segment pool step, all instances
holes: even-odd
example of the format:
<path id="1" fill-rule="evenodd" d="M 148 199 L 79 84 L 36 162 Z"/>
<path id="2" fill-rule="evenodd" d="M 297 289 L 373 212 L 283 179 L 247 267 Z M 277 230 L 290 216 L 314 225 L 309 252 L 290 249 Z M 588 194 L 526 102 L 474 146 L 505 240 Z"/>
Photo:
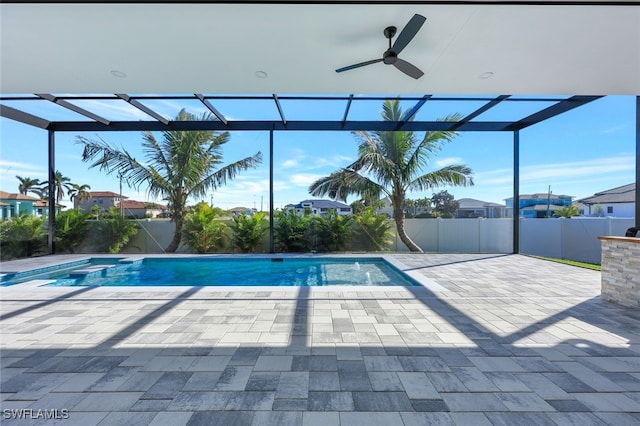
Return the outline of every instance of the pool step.
<path id="1" fill-rule="evenodd" d="M 96 266 L 75 270 L 69 273 L 69 278 L 74 278 L 85 279 L 90 277 L 107 276 L 109 269 L 113 268 L 116 265 L 96 265 Z"/>

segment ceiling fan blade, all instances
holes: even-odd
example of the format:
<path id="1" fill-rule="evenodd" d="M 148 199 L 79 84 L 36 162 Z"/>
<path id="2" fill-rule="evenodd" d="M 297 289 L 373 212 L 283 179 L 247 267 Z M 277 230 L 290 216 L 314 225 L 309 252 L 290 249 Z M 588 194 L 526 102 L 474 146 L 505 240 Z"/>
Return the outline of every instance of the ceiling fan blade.
<path id="1" fill-rule="evenodd" d="M 424 75 L 422 71 L 412 64 L 408 62 L 398 58 L 393 65 L 399 70 L 411 77 L 415 79 L 418 79 Z"/>
<path id="2" fill-rule="evenodd" d="M 414 15 L 399 34 L 394 43 L 391 50 L 398 54 L 405 48 L 414 37 L 423 25 L 426 20 L 424 16 L 418 14 L 414 14 Z"/>
<path id="3" fill-rule="evenodd" d="M 355 64 L 341 68 L 340 68 L 335 71 L 338 73 L 346 71 L 357 68 L 376 63 L 381 62 L 384 60 L 381 58 L 379 59 L 371 60 Z"/>

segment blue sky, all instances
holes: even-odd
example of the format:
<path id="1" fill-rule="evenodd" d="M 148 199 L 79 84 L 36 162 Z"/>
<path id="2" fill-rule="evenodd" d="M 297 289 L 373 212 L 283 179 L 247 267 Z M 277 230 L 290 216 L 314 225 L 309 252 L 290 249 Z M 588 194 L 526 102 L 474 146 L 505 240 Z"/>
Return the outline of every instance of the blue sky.
<path id="1" fill-rule="evenodd" d="M 521 193 L 546 192 L 550 184 L 552 192 L 582 198 L 597 192 L 634 182 L 635 175 L 635 98 L 631 96 L 609 96 L 521 131 Z M 275 132 L 274 143 L 275 186 L 274 207 L 279 208 L 311 197 L 307 190 L 310 183 L 348 164 L 357 157 L 357 139 L 348 132 Z M 500 203 L 512 195 L 512 132 L 463 132 L 451 143 L 444 146 L 428 171 L 450 164 L 465 164 L 473 169 L 475 186 L 466 188 L 445 187 L 422 193 L 410 193 L 408 198 L 421 198 L 443 189 L 447 190 L 458 199 L 465 197 Z M 235 161 L 258 151 L 263 152 L 264 160 L 260 167 L 243 173 L 229 184 L 208 195 L 205 200 L 225 209 L 240 206 L 267 209 L 269 192 L 269 134 L 265 132 L 233 132 L 223 151 L 226 162 Z M 18 181 L 16 175 L 46 180 L 47 150 L 47 132 L 6 119 L 0 118 L 0 190 L 17 193 Z M 56 168 L 75 183 L 91 185 L 92 191 L 119 191 L 118 179 L 80 162 L 81 146 L 75 143 L 77 133 L 60 133 L 56 134 Z M 281 101 L 287 120 L 319 119 L 340 120 L 344 112 L 345 101 L 330 101 L 299 105 Z M 215 106 L 230 120 L 257 119 L 279 119 L 273 102 L 219 101 Z M 146 115 L 125 103 L 84 101 L 76 103 L 110 119 L 149 119 Z M 431 120 L 455 112 L 467 114 L 486 102 L 427 102 L 417 115 L 416 120 Z M 524 117 L 540 108 L 540 104 L 525 102 L 504 102 L 479 117 L 483 120 L 512 120 Z M 141 137 L 139 132 L 82 133 L 87 138 L 100 137 L 109 143 L 126 148 L 138 158 L 143 157 L 139 148 Z M 175 116 L 181 107 L 186 107 L 189 112 L 200 113 L 205 111 L 199 102 L 150 101 L 145 104 L 167 117 Z M 351 120 L 378 119 L 382 101 L 354 102 L 349 114 Z M 74 113 L 52 104 L 41 110 L 29 106 L 28 112 L 55 120 L 77 119 Z M 132 199 L 158 201 L 147 197 L 144 186 L 139 191 L 125 186 L 122 193 Z M 403 101 L 403 108 L 410 108 L 416 101 Z M 20 109 L 22 103 L 5 103 Z M 62 204 L 71 205 L 67 199 Z"/>

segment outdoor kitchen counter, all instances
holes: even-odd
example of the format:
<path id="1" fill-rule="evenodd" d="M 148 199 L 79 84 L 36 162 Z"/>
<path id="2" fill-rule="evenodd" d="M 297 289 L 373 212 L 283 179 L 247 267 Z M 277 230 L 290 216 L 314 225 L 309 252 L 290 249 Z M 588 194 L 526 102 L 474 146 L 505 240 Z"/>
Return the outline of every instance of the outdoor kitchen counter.
<path id="1" fill-rule="evenodd" d="M 601 295 L 603 300 L 618 303 L 622 305 L 636 307 L 640 306 L 640 238 L 633 237 L 601 236 L 602 255 L 601 260 Z"/>

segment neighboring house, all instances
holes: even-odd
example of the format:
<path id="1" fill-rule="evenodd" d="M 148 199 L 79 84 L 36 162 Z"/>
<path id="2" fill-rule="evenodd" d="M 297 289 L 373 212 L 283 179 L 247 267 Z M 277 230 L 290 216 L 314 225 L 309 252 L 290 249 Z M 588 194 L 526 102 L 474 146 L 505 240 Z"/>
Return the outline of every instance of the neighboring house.
<path id="1" fill-rule="evenodd" d="M 44 217 L 48 217 L 48 200 L 42 200 L 38 198 L 18 193 L 9 193 L 4 191 L 0 191 L 0 218 L 6 218 L 14 216 L 19 216 L 20 214 L 33 215 Z M 60 212 L 60 206 L 58 206 L 56 211 Z"/>
<path id="2" fill-rule="evenodd" d="M 110 207 L 116 207 L 116 204 L 120 202 L 120 194 L 115 193 L 110 191 L 94 191 L 88 193 L 91 195 L 91 199 L 83 199 L 81 203 L 79 203 L 77 197 L 74 201 L 74 208 L 79 208 L 85 212 L 90 212 L 93 207 L 97 205 L 104 211 L 108 211 Z M 129 197 L 123 196 L 122 199 L 126 200 Z"/>
<path id="3" fill-rule="evenodd" d="M 572 206 L 572 196 L 551 194 L 547 193 L 536 193 L 534 194 L 524 194 L 520 195 L 519 200 L 520 216 L 528 218 L 540 218 L 551 217 L 555 211 L 562 207 L 568 206 Z M 513 217 L 513 197 L 505 199 L 508 216 Z"/>
<path id="4" fill-rule="evenodd" d="M 506 206 L 501 204 L 483 201 L 470 198 L 463 198 L 458 200 L 459 207 L 455 214 L 455 218 L 502 218 L 507 217 Z"/>
<path id="5" fill-rule="evenodd" d="M 152 218 L 165 216 L 168 210 L 167 206 L 149 202 L 143 202 L 132 200 L 125 196 L 122 196 L 122 205 L 120 195 L 110 191 L 92 191 L 90 199 L 83 199 L 80 204 L 77 199 L 74 202 L 74 207 L 82 209 L 85 212 L 91 212 L 92 206 L 99 206 L 103 211 L 107 211 L 112 207 L 120 210 L 122 207 L 125 216 L 133 216 L 139 218 Z"/>
<path id="6" fill-rule="evenodd" d="M 115 208 L 120 209 L 122 208 L 126 217 L 147 218 L 163 217 L 167 211 L 167 206 L 157 204 L 157 203 L 134 201 L 136 200 L 124 200 L 121 207 L 120 201 L 116 202 Z"/>
<path id="7" fill-rule="evenodd" d="M 635 217 L 635 209 L 636 183 L 626 185 L 596 193 L 592 196 L 577 200 L 585 206 L 585 214 L 589 216 L 633 217 Z M 597 207 L 597 205 L 601 205 L 601 209 Z"/>
<path id="8" fill-rule="evenodd" d="M 376 214 L 380 215 L 382 214 L 393 218 L 393 206 L 391 201 L 388 196 L 380 200 L 382 206 L 376 209 Z M 409 214 L 416 215 L 425 214 L 431 212 L 431 207 L 430 206 L 426 207 L 405 207 L 405 214 Z"/>
<path id="9" fill-rule="evenodd" d="M 254 209 L 243 207 L 235 207 L 228 210 L 231 214 L 235 216 L 239 216 L 243 214 L 245 214 L 249 216 L 256 214 L 257 211 Z"/>
<path id="10" fill-rule="evenodd" d="M 299 215 L 303 215 L 306 210 L 318 215 L 326 213 L 333 209 L 340 215 L 345 215 L 352 214 L 352 208 L 348 205 L 337 201 L 320 199 L 314 200 L 304 200 L 297 204 L 290 204 L 283 206 L 287 210 L 293 210 Z"/>

